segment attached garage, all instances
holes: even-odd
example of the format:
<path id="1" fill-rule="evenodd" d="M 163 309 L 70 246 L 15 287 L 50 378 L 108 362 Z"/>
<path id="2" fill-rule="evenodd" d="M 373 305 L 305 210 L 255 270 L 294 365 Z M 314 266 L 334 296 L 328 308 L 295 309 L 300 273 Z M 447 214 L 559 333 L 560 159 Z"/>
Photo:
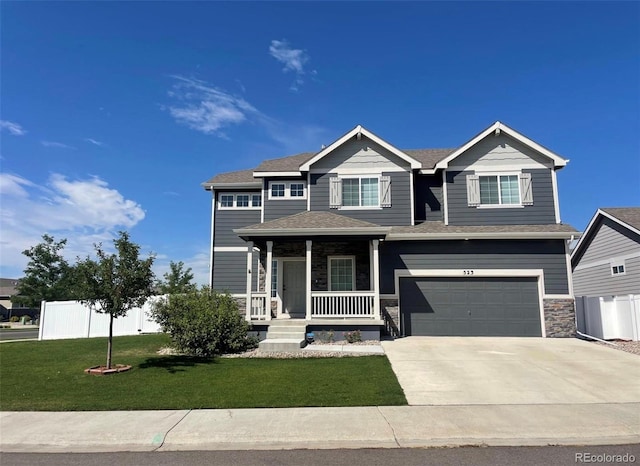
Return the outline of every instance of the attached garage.
<path id="1" fill-rule="evenodd" d="M 470 278 L 436 277 L 402 277 L 399 281 L 401 331 L 403 335 L 430 336 L 522 336 L 538 337 L 542 336 L 538 279 L 534 277 L 474 277 Z"/>

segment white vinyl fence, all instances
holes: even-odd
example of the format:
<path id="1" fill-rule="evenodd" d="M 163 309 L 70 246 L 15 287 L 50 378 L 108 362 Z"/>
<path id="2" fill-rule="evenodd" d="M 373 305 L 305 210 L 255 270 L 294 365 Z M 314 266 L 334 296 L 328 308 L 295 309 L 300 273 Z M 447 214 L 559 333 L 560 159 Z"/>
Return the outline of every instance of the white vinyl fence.
<path id="1" fill-rule="evenodd" d="M 65 301 L 49 302 L 43 301 L 41 306 L 39 336 L 39 340 L 104 337 L 108 336 L 109 328 L 109 315 L 96 312 L 76 301 Z M 151 298 L 140 308 L 131 309 L 125 316 L 114 319 L 113 336 L 134 335 L 144 333 L 157 333 L 161 331 L 160 327 L 155 321 L 151 320 L 149 312 L 153 301 L 158 298 Z"/>
<path id="2" fill-rule="evenodd" d="M 640 341 L 640 295 L 627 295 L 625 296 L 591 297 L 576 297 L 576 306 L 578 330 L 583 333 L 605 340 L 618 339 Z"/>

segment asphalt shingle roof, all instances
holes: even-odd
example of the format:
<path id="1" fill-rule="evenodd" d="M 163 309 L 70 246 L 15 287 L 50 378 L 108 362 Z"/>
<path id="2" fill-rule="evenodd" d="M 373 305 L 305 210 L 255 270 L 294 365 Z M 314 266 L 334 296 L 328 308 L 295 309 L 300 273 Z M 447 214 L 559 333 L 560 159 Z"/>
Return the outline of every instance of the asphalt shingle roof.
<path id="1" fill-rule="evenodd" d="M 308 211 L 304 211 L 290 216 L 280 218 L 266 222 L 252 225 L 242 228 L 245 230 L 289 230 L 293 229 L 298 230 L 302 230 L 306 229 L 313 230 L 321 229 L 334 230 L 338 233 L 340 229 L 353 229 L 380 228 L 380 225 L 375 224 L 368 222 L 351 218 L 330 212 Z"/>
<path id="2" fill-rule="evenodd" d="M 243 170 L 218 174 L 205 183 L 210 184 L 236 183 L 240 184 L 254 182 L 258 180 L 253 177 L 253 172 L 279 172 L 298 171 L 300 166 L 315 156 L 318 153 L 310 152 L 306 152 L 295 155 L 263 161 L 260 165 L 253 169 Z M 436 163 L 445 158 L 456 149 L 411 149 L 402 151 L 422 164 L 422 169 L 430 169 L 434 168 Z"/>
<path id="3" fill-rule="evenodd" d="M 623 222 L 639 230 L 640 230 L 640 207 L 626 207 L 624 208 L 601 208 L 601 210 Z"/>

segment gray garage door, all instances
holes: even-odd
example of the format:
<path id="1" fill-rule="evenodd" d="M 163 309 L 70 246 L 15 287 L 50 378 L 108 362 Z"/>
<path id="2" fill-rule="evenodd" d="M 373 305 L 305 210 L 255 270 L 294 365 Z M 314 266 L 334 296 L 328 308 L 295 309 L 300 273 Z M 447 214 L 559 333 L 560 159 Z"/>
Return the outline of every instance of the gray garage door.
<path id="1" fill-rule="evenodd" d="M 402 323 L 402 334 L 407 335 L 444 336 L 541 336 L 538 286 L 536 278 L 401 278 L 400 283 L 400 307 Z"/>

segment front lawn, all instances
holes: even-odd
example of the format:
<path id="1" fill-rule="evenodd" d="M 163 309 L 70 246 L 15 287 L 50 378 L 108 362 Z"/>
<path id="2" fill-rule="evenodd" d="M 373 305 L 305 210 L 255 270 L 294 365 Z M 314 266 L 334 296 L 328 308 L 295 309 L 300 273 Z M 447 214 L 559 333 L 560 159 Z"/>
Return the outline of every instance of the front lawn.
<path id="1" fill-rule="evenodd" d="M 179 356 L 159 356 L 157 349 L 170 343 L 166 334 L 114 338 L 114 364 L 128 364 L 134 366 L 130 372 L 106 376 L 85 375 L 82 370 L 90 366 L 104 364 L 107 344 L 106 338 L 0 343 L 0 411 L 133 410 L 168 409 L 330 406 L 405 405 L 406 400 L 386 356 L 292 359 L 202 359 Z"/>

